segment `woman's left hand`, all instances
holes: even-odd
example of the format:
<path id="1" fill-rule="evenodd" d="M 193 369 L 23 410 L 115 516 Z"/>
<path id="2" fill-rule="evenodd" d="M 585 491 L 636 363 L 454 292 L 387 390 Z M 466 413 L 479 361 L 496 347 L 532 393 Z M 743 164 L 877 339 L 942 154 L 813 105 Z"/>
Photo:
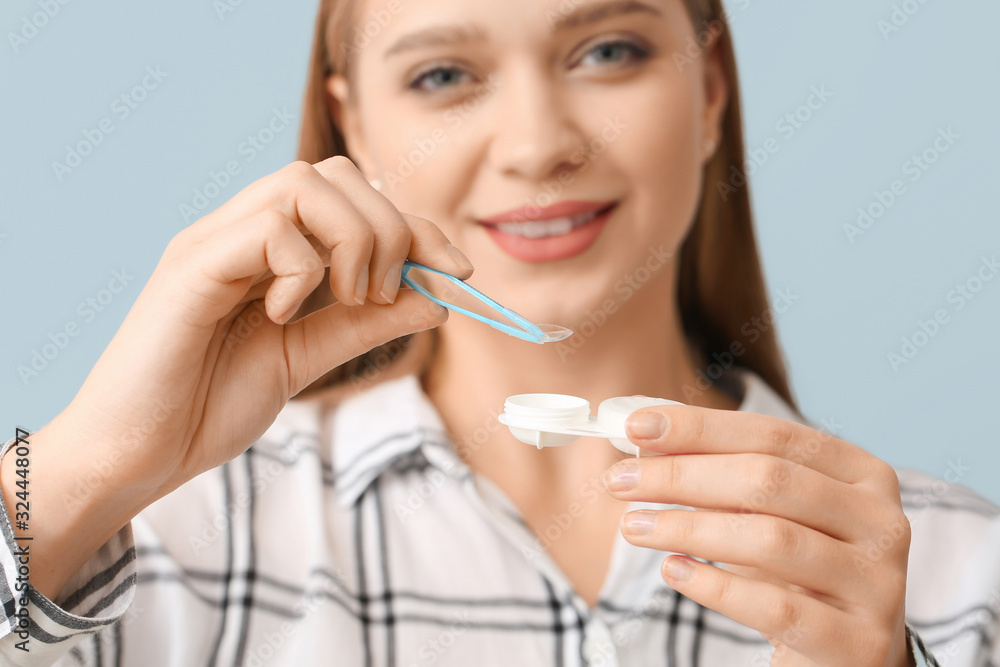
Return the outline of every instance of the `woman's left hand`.
<path id="1" fill-rule="evenodd" d="M 690 599 L 758 631 L 776 648 L 770 665 L 825 665 L 899 667 L 913 665 L 905 637 L 904 605 L 910 525 L 902 510 L 897 476 L 892 467 L 855 445 L 795 422 L 747 412 L 669 405 L 639 410 L 630 416 L 626 426 L 630 440 L 646 452 L 664 454 L 623 460 L 610 467 L 604 481 L 618 499 L 691 506 L 696 510 L 639 510 L 623 515 L 622 534 L 632 544 L 686 554 L 726 564 L 725 569 L 682 556 L 668 556 L 661 570 L 667 583 Z"/>

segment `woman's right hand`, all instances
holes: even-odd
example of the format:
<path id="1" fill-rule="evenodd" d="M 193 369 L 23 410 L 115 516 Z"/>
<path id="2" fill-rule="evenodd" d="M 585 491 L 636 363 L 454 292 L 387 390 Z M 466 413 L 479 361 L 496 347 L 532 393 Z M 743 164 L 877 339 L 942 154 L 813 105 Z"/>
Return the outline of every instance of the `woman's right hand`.
<path id="1" fill-rule="evenodd" d="M 433 223 L 399 212 L 387 198 L 373 188 L 346 157 L 334 157 L 312 166 L 298 161 L 249 185 L 231 200 L 174 237 L 125 320 L 68 408 L 32 437 L 34 478 L 61 479 L 63 494 L 119 504 L 127 516 L 115 518 L 102 532 L 116 530 L 141 508 L 199 474 L 238 456 L 265 432 L 287 401 L 329 370 L 388 340 L 444 323 L 448 311 L 410 290 L 399 290 L 401 266 L 408 258 L 467 279 L 472 267 Z M 322 281 L 329 265 L 329 287 L 337 303 L 286 324 L 301 303 Z"/>

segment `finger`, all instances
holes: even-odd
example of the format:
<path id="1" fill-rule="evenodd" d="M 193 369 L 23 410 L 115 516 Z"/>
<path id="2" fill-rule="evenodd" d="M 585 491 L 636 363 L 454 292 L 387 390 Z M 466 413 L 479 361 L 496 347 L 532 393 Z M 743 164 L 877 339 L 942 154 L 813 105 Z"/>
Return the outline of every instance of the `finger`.
<path id="1" fill-rule="evenodd" d="M 402 215 L 385 196 L 373 188 L 350 160 L 343 157 L 334 157 L 313 165 L 318 173 L 340 191 L 361 215 L 373 231 L 373 247 L 369 268 L 368 295 L 374 302 L 384 304 L 392 303 L 399 288 L 401 271 L 411 244 L 411 231 Z M 299 209 L 308 215 L 308 201 L 303 201 Z"/>
<path id="2" fill-rule="evenodd" d="M 274 280 L 276 275 L 269 269 L 268 269 L 253 278 L 251 286 L 240 300 L 239 304 L 244 304 L 264 297 Z M 302 236 L 310 245 L 316 253 L 318 258 L 324 268 L 329 267 L 331 250 L 328 248 L 312 234 L 306 234 Z"/>
<path id="3" fill-rule="evenodd" d="M 291 218 L 304 234 L 313 234 L 332 250 L 330 281 L 338 301 L 362 303 L 370 294 L 375 302 L 386 303 L 383 290 L 390 296 L 400 287 L 397 273 L 413 244 L 411 218 L 400 213 L 388 199 L 369 184 L 349 159 L 343 156 L 335 156 L 314 165 L 303 162 L 295 162 L 253 183 L 221 207 L 189 228 L 192 238 L 204 240 L 225 227 L 238 224 L 260 211 L 275 208 Z M 461 277 L 471 275 L 471 265 L 459 251 L 448 251 L 448 240 L 435 226 L 425 221 L 418 229 L 426 238 L 418 238 L 417 249 L 441 250 L 430 255 L 434 267 Z"/>
<path id="4" fill-rule="evenodd" d="M 194 246 L 187 260 L 199 268 L 199 276 L 191 287 L 192 292 L 199 293 L 209 302 L 210 320 L 203 323 L 214 325 L 246 292 L 253 277 L 270 270 L 275 276 L 265 295 L 265 306 L 268 317 L 280 324 L 288 311 L 294 309 L 322 280 L 324 273 L 322 261 L 291 220 L 273 209 L 255 215 L 230 234 L 218 234 Z"/>
<path id="5" fill-rule="evenodd" d="M 387 197 L 372 187 L 357 168 L 347 159 L 331 158 L 315 165 L 318 172 L 337 187 L 362 214 L 375 233 L 375 239 L 371 269 L 370 294 L 377 293 L 372 299 L 379 303 L 391 303 L 399 289 L 403 262 L 408 258 L 464 279 L 472 274 L 472 264 L 464 255 L 450 244 L 443 232 L 431 222 L 414 215 L 399 212 Z"/>
<path id="6" fill-rule="evenodd" d="M 766 582 L 785 587 L 795 592 L 800 592 L 823 598 L 827 597 L 815 591 L 801 587 L 783 580 L 777 576 L 759 568 L 723 562 L 719 561 L 716 565 L 729 572 L 755 580 Z"/>
<path id="7" fill-rule="evenodd" d="M 369 303 L 361 307 L 333 304 L 285 326 L 285 348 L 287 352 L 291 396 L 295 395 L 329 370 L 377 346 L 404 335 L 438 326 L 447 320 L 448 310 L 413 292 L 405 291 L 400 293 L 392 306 Z"/>
<path id="8" fill-rule="evenodd" d="M 805 657 L 826 664 L 842 664 L 833 650 L 840 647 L 856 647 L 858 643 L 857 624 L 849 614 L 808 596 L 768 583 L 752 580 L 684 556 L 668 556 L 661 570 L 663 578 L 671 587 L 700 605 L 718 612 L 771 638 Z"/>
<path id="9" fill-rule="evenodd" d="M 779 517 L 757 514 L 737 514 L 681 510 L 640 510 L 624 514 L 622 521 L 622 534 L 630 542 L 639 546 L 691 555 L 708 560 L 754 567 L 769 572 L 781 580 L 835 600 L 851 600 L 863 593 L 867 585 L 857 574 L 852 559 L 861 553 L 858 549 L 821 533 Z"/>
<path id="10" fill-rule="evenodd" d="M 402 213 L 412 231 L 412 238 L 408 257 L 414 261 L 445 272 L 466 281 L 473 274 L 474 268 L 471 262 L 458 248 L 451 244 L 446 236 L 436 224 L 423 218 L 407 213 Z"/>
<path id="11" fill-rule="evenodd" d="M 369 265 L 374 244 L 374 233 L 368 222 L 344 193 L 326 179 L 313 165 L 300 161 L 292 163 L 252 184 L 214 213 L 197 223 L 192 230 L 206 238 L 231 234 L 260 211 L 275 210 L 289 218 L 303 235 L 311 234 L 331 251 L 329 283 L 339 302 L 362 304 L 367 297 L 369 281 Z"/>
<path id="12" fill-rule="evenodd" d="M 401 213 L 411 230 L 411 248 L 407 257 L 419 263 L 438 269 L 465 280 L 472 275 L 474 268 L 466 256 L 457 248 L 450 244 L 446 236 L 434 223 L 414 215 Z M 274 277 L 272 272 L 268 270 L 255 278 L 253 284 L 241 301 L 243 303 L 262 298 Z M 307 231 L 304 235 L 323 262 L 324 266 L 329 266 L 331 250 Z"/>
<path id="13" fill-rule="evenodd" d="M 609 491 L 620 500 L 635 500 L 774 515 L 812 528 L 839 540 L 854 542 L 873 533 L 884 519 L 877 509 L 882 506 L 871 491 L 836 480 L 803 465 L 769 455 L 750 453 L 725 454 L 688 454 L 669 456 L 647 456 L 636 459 L 624 459 L 609 468 L 605 478 Z"/>
<path id="14" fill-rule="evenodd" d="M 860 447 L 804 425 L 780 418 L 743 411 L 721 410 L 683 405 L 663 405 L 636 411 L 627 419 L 626 430 L 631 441 L 642 448 L 666 454 L 689 453 L 723 453 L 756 452 L 800 463 L 837 480 L 853 484 L 868 478 L 877 471 L 880 461 Z"/>

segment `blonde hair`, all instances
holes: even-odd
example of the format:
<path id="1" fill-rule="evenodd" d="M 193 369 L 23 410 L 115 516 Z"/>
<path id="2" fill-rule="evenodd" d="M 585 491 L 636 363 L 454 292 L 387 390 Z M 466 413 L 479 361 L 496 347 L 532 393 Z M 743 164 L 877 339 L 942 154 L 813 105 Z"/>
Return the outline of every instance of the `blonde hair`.
<path id="1" fill-rule="evenodd" d="M 695 221 L 680 250 L 678 300 L 685 336 L 703 364 L 731 352 L 734 342 L 742 344 L 742 354 L 737 354 L 734 363 L 755 372 L 797 412 L 774 326 L 753 329 L 756 339 L 750 342 L 743 330 L 770 312 L 754 230 L 749 185 L 728 189 L 723 196 L 715 184 L 729 184 L 730 167 L 742 169 L 745 161 L 741 106 L 734 49 L 721 0 L 683 0 L 700 41 L 708 33 L 715 41 L 727 71 L 730 89 L 728 105 L 723 118 L 721 144 L 705 168 L 702 191 Z M 299 159 L 314 163 L 334 155 L 347 155 L 344 139 L 333 122 L 327 103 L 326 79 L 332 72 L 348 72 L 350 65 L 349 31 L 353 25 L 354 0 L 322 0 L 319 8 L 307 84 L 299 147 Z M 406 347 L 405 339 L 384 345 L 337 368 L 319 382 L 325 386 L 343 382 L 399 356 Z"/>

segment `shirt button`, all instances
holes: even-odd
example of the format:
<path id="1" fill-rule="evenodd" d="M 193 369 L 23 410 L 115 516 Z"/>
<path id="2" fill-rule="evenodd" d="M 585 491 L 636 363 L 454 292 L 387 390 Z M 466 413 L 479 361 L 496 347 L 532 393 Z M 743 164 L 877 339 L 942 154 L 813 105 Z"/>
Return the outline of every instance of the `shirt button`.
<path id="1" fill-rule="evenodd" d="M 618 667 L 617 647 L 614 642 L 609 628 L 603 620 L 595 616 L 591 616 L 584 628 L 583 655 L 589 667 Z"/>

